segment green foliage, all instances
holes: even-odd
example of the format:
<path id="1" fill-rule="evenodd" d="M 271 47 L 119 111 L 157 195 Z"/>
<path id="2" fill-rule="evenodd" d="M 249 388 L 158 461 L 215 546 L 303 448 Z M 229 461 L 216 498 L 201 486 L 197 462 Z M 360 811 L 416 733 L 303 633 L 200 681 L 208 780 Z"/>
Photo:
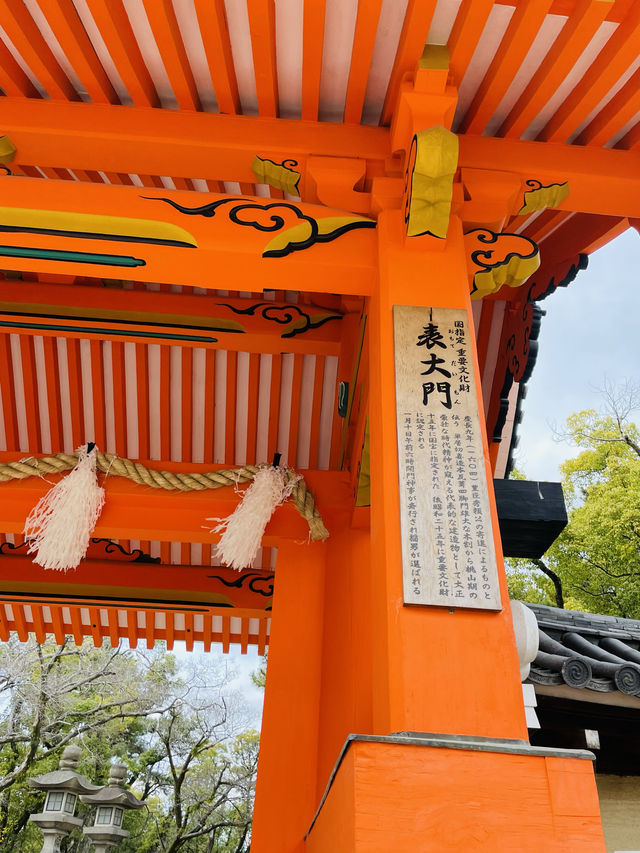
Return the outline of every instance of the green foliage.
<path id="1" fill-rule="evenodd" d="M 505 561 L 506 565 L 509 596 L 512 599 L 554 606 L 555 604 L 553 589 L 553 585 L 550 580 L 531 566 L 530 562 L 524 559 L 510 559 Z"/>
<path id="2" fill-rule="evenodd" d="M 161 650 L 141 653 L 88 646 L 21 644 L 14 639 L 0 645 L 0 850 L 5 853 L 39 853 L 43 839 L 37 827 L 27 822 L 30 814 L 40 811 L 44 795 L 27 787 L 26 778 L 56 769 L 63 747 L 72 740 L 84 750 L 78 771 L 97 784 L 106 784 L 111 758 L 121 761 L 129 770 L 127 785 L 148 804 L 145 810 L 125 813 L 124 827 L 131 835 L 117 847 L 123 853 L 245 853 L 249 847 L 253 793 L 258 747 L 258 733 L 244 730 L 242 702 L 226 688 L 231 675 L 213 660 L 205 666 L 179 667 L 174 656 Z M 63 853 L 89 853 L 89 843 L 79 830 L 63 842 Z M 79 804 L 77 814 L 90 820 L 90 807 Z"/>
<path id="3" fill-rule="evenodd" d="M 576 457 L 568 460 L 562 465 L 563 485 L 569 513 L 569 524 L 544 557 L 544 565 L 560 578 L 565 593 L 565 607 L 640 619 L 640 434 L 636 425 L 628 419 L 637 401 L 637 390 L 627 387 L 622 395 L 606 388 L 608 410 L 603 414 L 591 409 L 574 414 L 567 420 L 567 435 L 581 451 Z M 553 603 L 553 586 L 529 561 L 513 561 L 508 571 L 510 588 L 525 600 Z"/>
<path id="4" fill-rule="evenodd" d="M 257 670 L 251 674 L 252 682 L 259 688 L 264 689 L 266 685 L 267 665 L 267 653 L 265 653 Z"/>

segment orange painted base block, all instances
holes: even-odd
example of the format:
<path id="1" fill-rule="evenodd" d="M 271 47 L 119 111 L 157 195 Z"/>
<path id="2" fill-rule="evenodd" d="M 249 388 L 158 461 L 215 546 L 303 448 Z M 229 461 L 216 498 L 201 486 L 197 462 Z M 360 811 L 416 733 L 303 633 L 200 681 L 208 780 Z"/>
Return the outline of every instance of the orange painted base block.
<path id="1" fill-rule="evenodd" d="M 488 853 L 604 853 L 605 847 L 590 752 L 533 748 L 526 742 L 432 735 L 382 738 L 350 736 L 306 840 L 306 853 L 419 853 L 423 851 L 482 851 Z"/>

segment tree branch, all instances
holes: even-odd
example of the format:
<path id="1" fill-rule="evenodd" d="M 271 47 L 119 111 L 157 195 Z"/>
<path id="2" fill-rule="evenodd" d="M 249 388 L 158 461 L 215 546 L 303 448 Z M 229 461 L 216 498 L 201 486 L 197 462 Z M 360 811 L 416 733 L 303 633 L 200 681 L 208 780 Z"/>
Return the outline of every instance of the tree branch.
<path id="1" fill-rule="evenodd" d="M 533 564 L 541 571 L 552 580 L 554 586 L 556 606 L 561 609 L 564 609 L 564 600 L 562 582 L 559 576 L 551 569 L 546 565 L 542 559 L 537 558 L 532 560 Z"/>

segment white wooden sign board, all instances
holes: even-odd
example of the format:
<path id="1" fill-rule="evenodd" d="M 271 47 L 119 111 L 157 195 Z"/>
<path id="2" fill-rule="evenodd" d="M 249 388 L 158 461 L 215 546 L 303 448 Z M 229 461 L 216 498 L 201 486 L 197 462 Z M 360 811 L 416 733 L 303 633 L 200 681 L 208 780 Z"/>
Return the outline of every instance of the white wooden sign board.
<path id="1" fill-rule="evenodd" d="M 394 325 L 397 421 L 402 542 L 404 603 L 499 610 L 501 605 L 472 356 L 470 346 L 467 311 L 459 309 L 394 306 Z"/>

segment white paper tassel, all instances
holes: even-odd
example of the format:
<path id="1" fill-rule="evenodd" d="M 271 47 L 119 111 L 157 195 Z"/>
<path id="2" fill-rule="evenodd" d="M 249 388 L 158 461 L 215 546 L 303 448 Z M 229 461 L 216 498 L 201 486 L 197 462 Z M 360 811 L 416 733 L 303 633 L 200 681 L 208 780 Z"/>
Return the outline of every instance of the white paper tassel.
<path id="1" fill-rule="evenodd" d="M 262 468 L 255 474 L 253 481 L 245 492 L 241 502 L 232 515 L 225 519 L 213 518 L 206 520 L 220 522 L 211 532 L 224 531 L 217 546 L 216 553 L 224 564 L 238 570 L 251 566 L 259 550 L 266 526 L 276 508 L 289 498 L 299 477 L 292 477 L 289 482 L 285 481 L 286 470 L 278 467 L 271 466 Z"/>
<path id="2" fill-rule="evenodd" d="M 24 534 L 30 542 L 29 553 L 36 553 L 33 561 L 47 569 L 66 570 L 77 567 L 87 551 L 91 535 L 104 505 L 104 489 L 98 485 L 96 473 L 96 452 L 93 446 L 89 452 L 86 446 L 78 448 L 79 458 L 77 466 L 47 493 L 32 510 L 25 523 Z"/>

